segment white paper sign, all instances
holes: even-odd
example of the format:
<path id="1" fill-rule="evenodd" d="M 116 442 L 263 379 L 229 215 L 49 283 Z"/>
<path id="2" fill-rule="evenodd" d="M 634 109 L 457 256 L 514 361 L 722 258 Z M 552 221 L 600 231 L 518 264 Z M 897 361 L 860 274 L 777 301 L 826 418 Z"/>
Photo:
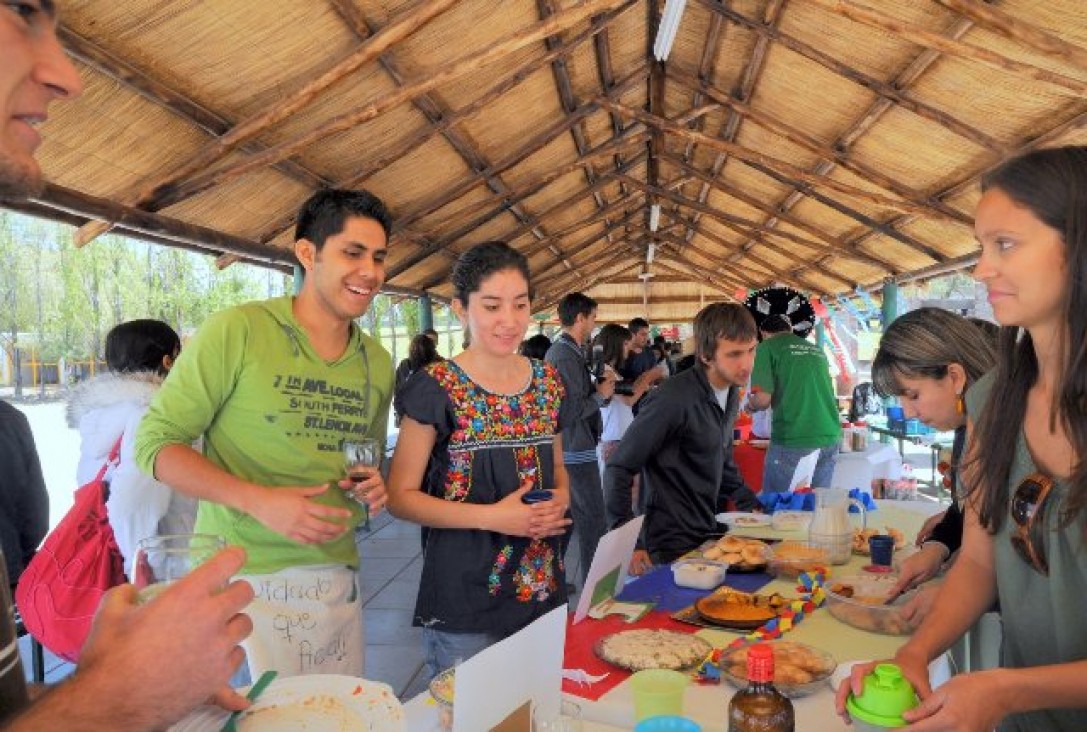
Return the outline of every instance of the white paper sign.
<path id="1" fill-rule="evenodd" d="M 584 587 L 579 597 L 578 605 L 572 623 L 577 623 L 584 619 L 593 603 L 593 598 L 603 593 L 598 591 L 598 584 L 618 567 L 618 574 L 614 585 L 604 588 L 609 596 L 616 596 L 625 584 L 630 563 L 645 516 L 637 516 L 625 524 L 605 534 L 598 543 Z"/>
<path id="2" fill-rule="evenodd" d="M 562 605 L 503 641 L 491 646 L 457 667 L 455 681 L 453 732 L 477 732 L 493 728 L 530 699 L 549 717 L 559 715 L 561 700 L 561 677 L 568 605 Z"/>
<path id="3" fill-rule="evenodd" d="M 803 458 L 798 462 L 790 483 L 788 490 L 791 492 L 800 486 L 811 485 L 820 454 L 820 450 L 816 450 Z M 813 487 L 827 487 L 825 486 L 811 486 Z"/>

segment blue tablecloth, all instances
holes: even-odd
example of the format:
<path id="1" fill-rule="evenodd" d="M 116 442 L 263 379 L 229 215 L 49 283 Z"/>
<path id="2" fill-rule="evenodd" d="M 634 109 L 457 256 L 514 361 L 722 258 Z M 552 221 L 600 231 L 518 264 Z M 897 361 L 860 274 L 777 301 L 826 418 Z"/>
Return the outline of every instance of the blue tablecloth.
<path id="1" fill-rule="evenodd" d="M 656 567 L 645 574 L 629 582 L 617 598 L 621 601 L 636 602 L 655 602 L 657 610 L 673 612 L 692 605 L 696 600 L 708 594 L 710 591 L 680 587 L 675 584 L 670 565 Z M 725 585 L 744 592 L 756 592 L 771 581 L 771 577 L 764 572 L 748 573 L 729 572 L 726 576 Z"/>

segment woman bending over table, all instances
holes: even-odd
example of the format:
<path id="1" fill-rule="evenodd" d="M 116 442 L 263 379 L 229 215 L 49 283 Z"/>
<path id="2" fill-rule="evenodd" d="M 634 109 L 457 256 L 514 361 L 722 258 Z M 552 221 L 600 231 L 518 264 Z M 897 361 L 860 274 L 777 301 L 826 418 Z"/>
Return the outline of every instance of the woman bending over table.
<path id="1" fill-rule="evenodd" d="M 995 364 L 996 326 L 988 330 L 961 316 L 943 309 L 924 307 L 897 318 L 885 331 L 871 367 L 872 383 L 881 397 L 896 396 L 907 418 L 915 418 L 940 431 L 954 430 L 955 435 L 948 474 L 952 495 L 952 504 L 948 510 L 929 519 L 918 534 L 917 541 L 920 550 L 903 561 L 899 570 L 899 581 L 891 594 L 896 594 L 936 576 L 944 562 L 960 548 L 962 536 L 962 513 L 955 486 L 955 479 L 965 443 L 967 415 L 964 397 L 966 391 Z M 916 625 L 928 614 L 938 587 L 931 584 L 922 589 L 902 610 L 904 618 Z"/>
<path id="2" fill-rule="evenodd" d="M 1082 618 L 1087 599 L 1087 516 L 1087 310 L 1087 146 L 1039 150 L 1009 161 L 984 177 L 974 225 L 982 253 L 973 275 L 986 286 L 996 319 L 1003 326 L 996 370 L 980 380 L 966 397 L 972 424 L 962 476 L 966 492 L 963 546 L 924 623 L 894 658 L 920 694 L 923 704 L 904 715 L 914 730 L 960 729 L 1035 732 L 1039 730 L 1080 731 L 1087 729 L 1087 627 Z M 928 685 L 925 665 L 955 642 L 998 599 L 1004 628 L 1001 668 L 957 676 L 933 692 Z M 841 715 L 849 685 L 858 693 L 867 664 L 854 667 L 851 682 L 838 690 L 838 710 Z"/>
<path id="3" fill-rule="evenodd" d="M 532 291 L 526 257 L 501 242 L 477 245 L 462 255 L 453 269 L 454 310 L 468 331 L 470 345 L 453 359 L 431 364 L 408 380 L 396 400 L 402 423 L 388 478 L 390 512 L 425 526 L 424 564 L 413 624 L 422 627 L 427 670 L 431 676 L 505 638 L 566 601 L 565 574 L 559 539 L 567 530 L 568 485 L 557 428 L 562 390 L 561 380 L 552 366 L 517 354 L 530 321 Z M 532 503 L 521 500 L 532 489 L 551 490 L 550 499 Z"/>

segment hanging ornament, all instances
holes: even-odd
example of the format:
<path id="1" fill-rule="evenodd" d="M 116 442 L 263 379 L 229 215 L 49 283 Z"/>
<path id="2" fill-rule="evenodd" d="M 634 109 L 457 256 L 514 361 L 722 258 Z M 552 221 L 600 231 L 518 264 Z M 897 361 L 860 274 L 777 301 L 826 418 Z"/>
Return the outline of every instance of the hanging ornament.
<path id="1" fill-rule="evenodd" d="M 772 286 L 751 292 L 744 303 L 755 319 L 757 326 L 761 327 L 765 319 L 771 315 L 785 316 L 791 323 L 794 335 L 805 338 L 815 326 L 816 319 L 812 305 L 806 296 L 790 287 L 784 286 Z"/>

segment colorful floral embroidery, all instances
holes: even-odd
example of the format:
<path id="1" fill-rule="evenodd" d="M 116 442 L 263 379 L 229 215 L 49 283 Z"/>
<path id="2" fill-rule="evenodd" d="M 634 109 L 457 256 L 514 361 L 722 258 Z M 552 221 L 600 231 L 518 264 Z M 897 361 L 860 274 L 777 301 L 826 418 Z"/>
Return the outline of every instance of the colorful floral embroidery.
<path id="1" fill-rule="evenodd" d="M 513 581 L 516 588 L 516 597 L 520 602 L 544 601 L 558 588 L 555 576 L 555 553 L 552 545 L 540 540 L 533 540 L 526 549 L 514 574 Z"/>
<path id="2" fill-rule="evenodd" d="M 488 588 L 489 594 L 493 596 L 497 595 L 501 587 L 501 576 L 512 554 L 513 549 L 511 545 L 507 544 L 502 549 L 497 556 L 491 570 L 488 580 Z"/>

